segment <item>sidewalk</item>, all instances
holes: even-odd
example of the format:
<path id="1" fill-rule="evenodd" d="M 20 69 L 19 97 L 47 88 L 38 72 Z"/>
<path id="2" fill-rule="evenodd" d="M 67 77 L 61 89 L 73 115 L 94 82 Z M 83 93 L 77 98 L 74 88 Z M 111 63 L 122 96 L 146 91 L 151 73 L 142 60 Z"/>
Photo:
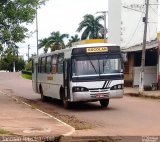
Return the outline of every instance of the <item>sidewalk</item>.
<path id="1" fill-rule="evenodd" d="M 132 96 L 140 96 L 139 93 L 139 88 L 137 87 L 134 88 L 130 87 L 125 87 L 124 90 L 124 94 Z M 144 91 L 142 96 L 144 97 L 153 98 L 159 98 L 160 100 L 160 90 L 155 90 L 157 91 Z"/>
<path id="2" fill-rule="evenodd" d="M 26 105 L 21 102 L 18 102 L 12 98 L 2 93 L 0 93 L 0 130 L 5 130 L 10 132 L 16 135 L 25 136 L 51 136 L 53 137 L 62 135 L 66 135 L 74 131 L 74 129 L 68 125 L 55 119 L 55 118 L 50 116 L 46 114 L 44 114 L 38 111 L 34 108 L 32 108 Z M 1 133 L 0 135 L 1 137 Z"/>

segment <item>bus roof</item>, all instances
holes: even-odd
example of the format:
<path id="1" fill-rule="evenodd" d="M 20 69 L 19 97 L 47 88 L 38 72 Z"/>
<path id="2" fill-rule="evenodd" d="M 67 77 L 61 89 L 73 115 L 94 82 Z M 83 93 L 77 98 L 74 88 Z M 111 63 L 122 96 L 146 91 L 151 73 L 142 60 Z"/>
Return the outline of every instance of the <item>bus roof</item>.
<path id="1" fill-rule="evenodd" d="M 106 43 L 93 43 L 89 44 L 77 45 L 71 48 L 82 48 L 85 47 L 83 48 L 88 47 L 97 47 L 101 46 L 99 47 L 108 46 L 118 46 L 116 44 Z"/>
<path id="2" fill-rule="evenodd" d="M 61 50 L 56 50 L 54 51 L 49 53 L 45 53 L 38 56 L 34 56 L 33 58 L 41 57 L 46 56 L 52 55 L 53 53 L 54 52 L 55 54 L 58 53 L 56 54 L 61 53 L 65 51 L 67 52 L 68 51 L 69 52 L 70 51 L 71 53 L 72 49 L 76 48 L 80 48 L 93 47 L 98 47 L 113 46 L 118 46 L 116 44 L 106 43 L 92 43 L 90 44 L 76 45 L 72 47 L 63 49 Z"/>

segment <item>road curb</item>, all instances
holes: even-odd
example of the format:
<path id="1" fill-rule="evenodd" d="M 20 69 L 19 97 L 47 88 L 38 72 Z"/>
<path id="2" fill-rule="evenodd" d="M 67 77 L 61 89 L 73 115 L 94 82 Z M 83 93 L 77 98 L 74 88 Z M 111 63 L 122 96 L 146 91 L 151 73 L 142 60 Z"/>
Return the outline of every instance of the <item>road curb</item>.
<path id="1" fill-rule="evenodd" d="M 35 108 L 35 110 L 49 117 L 50 118 L 54 119 L 59 122 L 66 126 L 71 128 L 71 131 L 65 134 L 62 134 L 62 136 L 69 136 L 75 132 L 75 128 L 66 123 L 51 115 L 50 114 L 43 111 L 37 108 Z M 19 102 L 31 108 L 33 107 L 29 104 L 19 99 L 14 96 L 12 96 L 0 90 L 0 93 L 3 95 L 5 95 L 11 98 L 17 102 Z"/>
<path id="2" fill-rule="evenodd" d="M 124 95 L 134 97 L 146 98 L 153 99 L 160 99 L 160 96 L 150 95 L 146 95 L 145 93 L 141 95 L 137 93 L 124 93 Z"/>

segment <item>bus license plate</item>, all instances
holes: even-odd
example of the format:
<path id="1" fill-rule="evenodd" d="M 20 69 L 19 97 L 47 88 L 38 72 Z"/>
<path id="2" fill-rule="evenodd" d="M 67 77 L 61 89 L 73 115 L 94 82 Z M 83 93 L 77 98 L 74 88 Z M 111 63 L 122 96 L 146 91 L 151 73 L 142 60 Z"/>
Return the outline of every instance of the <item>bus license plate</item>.
<path id="1" fill-rule="evenodd" d="M 98 94 L 97 93 L 96 98 L 101 98 L 108 97 L 108 94 Z"/>

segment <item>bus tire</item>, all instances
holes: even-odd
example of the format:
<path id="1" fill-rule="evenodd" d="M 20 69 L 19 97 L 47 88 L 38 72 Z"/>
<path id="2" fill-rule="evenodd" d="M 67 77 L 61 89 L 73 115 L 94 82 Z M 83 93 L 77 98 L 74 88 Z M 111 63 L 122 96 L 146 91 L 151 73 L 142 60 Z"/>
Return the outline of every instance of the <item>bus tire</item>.
<path id="1" fill-rule="evenodd" d="M 63 97 L 65 93 L 64 92 L 64 88 L 62 86 L 60 89 L 60 100 L 63 101 Z"/>
<path id="2" fill-rule="evenodd" d="M 39 91 L 40 89 L 41 99 L 42 103 L 43 102 L 47 101 L 47 97 L 43 95 L 43 90 L 41 86 L 40 87 Z"/>
<path id="3" fill-rule="evenodd" d="M 66 100 L 65 96 L 63 96 L 63 105 L 65 109 L 69 109 L 70 107 L 70 102 Z"/>
<path id="4" fill-rule="evenodd" d="M 109 103 L 109 99 L 102 99 L 104 100 L 100 100 L 100 103 L 102 108 L 107 107 L 108 107 Z"/>

